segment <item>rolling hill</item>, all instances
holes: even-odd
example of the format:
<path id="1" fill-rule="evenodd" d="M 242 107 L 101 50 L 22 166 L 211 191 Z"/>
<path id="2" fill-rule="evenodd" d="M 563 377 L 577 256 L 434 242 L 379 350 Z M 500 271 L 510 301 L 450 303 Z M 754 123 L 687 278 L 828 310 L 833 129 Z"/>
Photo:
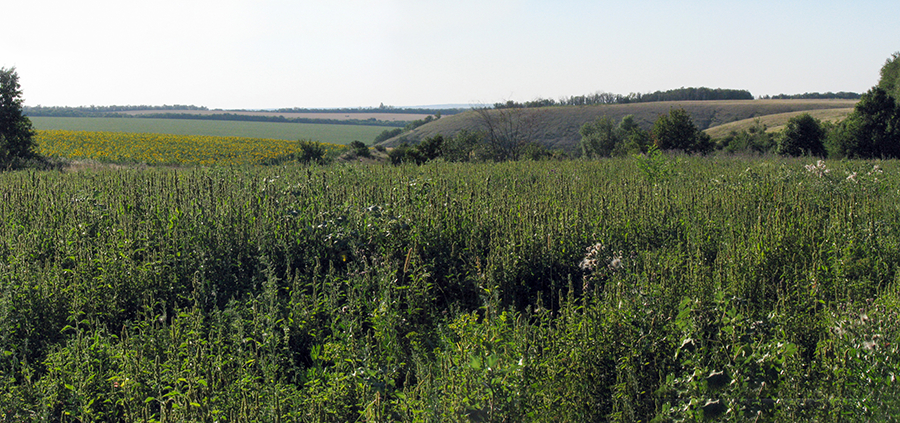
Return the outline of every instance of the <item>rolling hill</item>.
<path id="1" fill-rule="evenodd" d="M 791 116 L 807 111 L 820 118 L 826 115 L 828 120 L 838 120 L 851 111 L 857 100 L 718 100 L 714 101 L 689 101 L 577 106 L 558 106 L 532 109 L 541 116 L 542 128 L 535 141 L 550 148 L 574 151 L 581 138 L 579 130 L 583 124 L 606 115 L 616 121 L 627 115 L 634 115 L 636 123 L 648 129 L 659 116 L 674 108 L 683 108 L 688 112 L 699 129 L 712 131 L 711 136 L 716 132 L 710 129 L 736 122 L 749 120 L 748 126 L 757 117 L 767 117 L 764 122 L 771 128 L 784 124 Z M 477 113 L 470 111 L 437 120 L 380 143 L 388 147 L 395 146 L 405 141 L 414 144 L 426 138 L 439 134 L 450 136 L 464 129 L 472 131 L 480 130 L 481 123 Z M 724 135 L 732 129 L 741 129 L 740 125 L 734 124 L 719 135 Z"/>

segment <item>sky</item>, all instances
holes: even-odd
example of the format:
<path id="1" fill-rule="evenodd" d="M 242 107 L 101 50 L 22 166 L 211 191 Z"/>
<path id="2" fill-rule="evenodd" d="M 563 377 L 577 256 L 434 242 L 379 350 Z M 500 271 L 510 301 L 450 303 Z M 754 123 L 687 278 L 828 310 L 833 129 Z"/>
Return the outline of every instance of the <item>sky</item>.
<path id="1" fill-rule="evenodd" d="M 16 67 L 27 106 L 192 105 L 226 109 L 365 107 L 476 104 L 564 97 L 602 92 L 623 94 L 689 87 L 748 89 L 754 96 L 833 91 L 865 92 L 878 82 L 880 66 L 900 47 L 896 0 L 817 1 L 769 0 L 662 1 L 392 0 L 214 0 L 27 0 L 3 5 L 5 40 L 0 41 L 0 67 Z"/>

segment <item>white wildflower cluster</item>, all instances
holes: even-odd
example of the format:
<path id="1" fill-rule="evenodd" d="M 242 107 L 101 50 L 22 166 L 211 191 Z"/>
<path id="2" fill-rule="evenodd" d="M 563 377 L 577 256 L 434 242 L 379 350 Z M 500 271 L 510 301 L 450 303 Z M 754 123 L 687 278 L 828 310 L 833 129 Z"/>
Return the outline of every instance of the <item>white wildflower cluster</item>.
<path id="1" fill-rule="evenodd" d="M 884 172 L 883 171 L 878 164 L 874 165 L 872 170 L 868 172 L 868 175 L 876 175 L 881 174 Z"/>
<path id="2" fill-rule="evenodd" d="M 830 173 L 830 169 L 827 169 L 825 164 L 823 160 L 819 160 L 815 165 L 805 165 L 805 169 L 811 173 L 819 177 L 822 177 L 827 174 Z"/>
<path id="3" fill-rule="evenodd" d="M 874 165 L 872 170 L 867 173 L 868 176 L 874 176 L 874 182 L 879 182 L 878 178 L 877 176 L 882 174 L 884 172 L 883 171 L 878 164 Z"/>
<path id="4" fill-rule="evenodd" d="M 849 175 L 846 179 L 847 181 L 855 183 L 859 183 L 860 179 L 866 180 L 871 177 L 871 180 L 876 183 L 879 182 L 878 175 L 881 175 L 883 172 L 879 165 L 874 165 L 872 170 L 866 172 L 864 176 L 858 172 L 849 173 Z M 809 166 L 806 167 L 809 168 Z"/>
<path id="5" fill-rule="evenodd" d="M 590 290 L 590 281 L 597 279 L 602 279 L 617 271 L 621 270 L 624 266 L 621 252 L 612 252 L 601 243 L 597 243 L 587 247 L 585 256 L 579 264 L 580 268 L 587 273 L 584 280 L 584 291 Z"/>

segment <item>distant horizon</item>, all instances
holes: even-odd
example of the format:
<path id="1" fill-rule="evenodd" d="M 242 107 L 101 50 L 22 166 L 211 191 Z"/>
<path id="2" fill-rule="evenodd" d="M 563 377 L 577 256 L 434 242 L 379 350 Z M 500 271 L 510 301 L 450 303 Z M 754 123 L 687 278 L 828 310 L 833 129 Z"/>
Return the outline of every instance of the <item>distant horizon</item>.
<path id="1" fill-rule="evenodd" d="M 161 104 L 112 104 L 100 105 L 96 104 L 88 105 L 55 105 L 51 106 L 45 105 L 30 105 L 26 103 L 24 107 L 71 108 L 104 107 L 134 107 L 141 106 L 156 107 L 179 106 L 205 108 L 211 111 L 273 111 L 285 109 L 328 110 L 356 109 L 367 110 L 380 110 L 381 106 L 354 106 L 320 107 L 297 106 L 258 108 L 215 108 L 200 104 L 165 103 Z M 408 106 L 384 105 L 385 108 L 400 109 L 461 109 L 481 107 L 492 107 L 494 103 L 436 103 L 432 104 Z M 829 90 L 820 92 L 807 92 L 790 94 L 782 93 L 770 95 L 754 96 L 753 100 L 760 100 L 767 96 L 773 97 L 784 95 L 794 95 L 838 93 L 864 94 L 866 91 L 860 92 L 843 90 L 833 91 Z M 517 99 L 504 99 L 503 101 L 511 100 L 519 102 L 531 101 L 536 99 L 521 100 Z"/>

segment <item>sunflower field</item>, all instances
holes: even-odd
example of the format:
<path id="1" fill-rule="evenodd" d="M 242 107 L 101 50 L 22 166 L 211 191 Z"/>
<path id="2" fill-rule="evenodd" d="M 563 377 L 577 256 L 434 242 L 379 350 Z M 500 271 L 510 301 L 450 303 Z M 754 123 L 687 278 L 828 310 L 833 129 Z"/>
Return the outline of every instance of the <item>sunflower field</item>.
<path id="1" fill-rule="evenodd" d="M 36 138 L 40 155 L 78 160 L 95 160 L 101 162 L 130 163 L 143 163 L 151 165 L 234 165 L 257 164 L 288 156 L 300 150 L 300 144 L 296 141 L 258 138 L 140 133 L 106 132 L 57 130 L 38 130 Z M 318 143 L 327 150 L 327 155 L 337 154 L 347 148 L 343 145 L 324 143 Z"/>

